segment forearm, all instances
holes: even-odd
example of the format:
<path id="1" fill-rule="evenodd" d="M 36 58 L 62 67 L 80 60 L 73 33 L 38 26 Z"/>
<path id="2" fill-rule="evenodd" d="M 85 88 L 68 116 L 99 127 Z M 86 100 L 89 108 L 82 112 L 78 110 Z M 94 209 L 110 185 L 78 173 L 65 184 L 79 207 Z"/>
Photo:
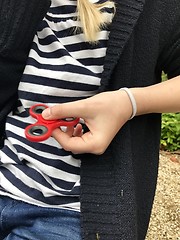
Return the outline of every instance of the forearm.
<path id="1" fill-rule="evenodd" d="M 178 77 L 169 81 L 159 84 L 143 88 L 129 88 L 133 96 L 132 98 L 126 88 L 124 89 L 114 91 L 104 92 L 83 100 L 76 101 L 63 104 L 59 104 L 44 110 L 43 115 L 44 118 L 49 120 L 58 119 L 66 117 L 75 117 L 82 118 L 90 131 L 83 133 L 82 126 L 75 129 L 71 128 L 64 132 L 59 129 L 54 130 L 53 136 L 60 144 L 63 148 L 74 153 L 85 153 L 102 154 L 106 149 L 116 134 L 122 127 L 132 116 L 132 100 L 134 96 L 137 107 L 137 115 L 148 114 L 146 113 L 176 112 L 180 112 L 180 77 Z"/>
<path id="2" fill-rule="evenodd" d="M 177 77 L 172 79 L 158 84 L 142 88 L 132 88 L 130 89 L 136 101 L 137 107 L 137 114 L 135 115 L 139 115 L 151 113 L 155 113 L 176 112 L 180 112 L 180 76 Z"/>

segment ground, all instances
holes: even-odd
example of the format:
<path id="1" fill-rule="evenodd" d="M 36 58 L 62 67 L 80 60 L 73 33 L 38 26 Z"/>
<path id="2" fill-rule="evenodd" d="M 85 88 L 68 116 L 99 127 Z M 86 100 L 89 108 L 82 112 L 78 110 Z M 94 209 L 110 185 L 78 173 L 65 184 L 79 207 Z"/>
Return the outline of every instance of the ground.
<path id="1" fill-rule="evenodd" d="M 158 181 L 155 199 L 153 208 L 151 218 L 149 229 L 146 240 L 180 240 L 180 152 L 172 153 L 161 151 L 160 154 L 160 159 L 159 172 Z"/>

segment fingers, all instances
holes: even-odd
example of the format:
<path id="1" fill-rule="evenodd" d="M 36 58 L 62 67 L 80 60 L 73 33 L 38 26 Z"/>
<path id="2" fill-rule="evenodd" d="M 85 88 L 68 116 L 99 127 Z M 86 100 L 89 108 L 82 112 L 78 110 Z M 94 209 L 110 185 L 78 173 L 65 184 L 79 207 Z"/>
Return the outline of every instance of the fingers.
<path id="1" fill-rule="evenodd" d="M 81 137 L 83 135 L 83 131 L 82 126 L 79 122 L 75 127 L 71 126 L 70 127 L 66 127 L 66 130 L 64 132 L 70 137 Z"/>
<path id="2" fill-rule="evenodd" d="M 66 133 L 69 137 L 73 136 L 74 129 L 73 125 L 72 127 L 67 127 L 65 133 L 66 131 Z"/>
<path id="3" fill-rule="evenodd" d="M 95 136 L 90 132 L 88 132 L 84 134 L 82 132 L 78 134 L 80 136 L 73 136 L 72 129 L 68 129 L 66 130 L 68 131 L 64 132 L 59 129 L 55 129 L 52 135 L 56 140 L 62 147 L 62 148 L 75 154 L 90 153 L 92 153 L 98 155 L 102 154 L 106 149 L 108 145 L 107 144 L 103 144 L 105 143 L 101 137 L 102 136 L 97 137 Z M 81 129 L 78 129 L 78 133 L 79 131 Z"/>
<path id="4" fill-rule="evenodd" d="M 92 145 L 88 142 L 82 137 L 74 137 L 71 135 L 70 137 L 70 132 L 71 130 L 69 128 L 67 132 L 64 132 L 59 129 L 55 129 L 53 132 L 52 136 L 54 137 L 66 151 L 70 151 L 76 154 L 79 153 L 83 153 L 90 152 L 92 151 L 91 146 Z"/>
<path id="5" fill-rule="evenodd" d="M 82 126 L 81 124 L 77 124 L 75 128 L 74 127 L 73 136 L 76 137 L 81 137 L 83 135 L 83 131 Z"/>

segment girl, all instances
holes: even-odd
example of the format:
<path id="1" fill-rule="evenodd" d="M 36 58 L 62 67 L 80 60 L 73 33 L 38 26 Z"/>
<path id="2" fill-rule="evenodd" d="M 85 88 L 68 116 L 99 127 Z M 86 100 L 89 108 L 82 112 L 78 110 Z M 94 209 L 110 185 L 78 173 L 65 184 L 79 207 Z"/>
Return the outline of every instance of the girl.
<path id="1" fill-rule="evenodd" d="M 19 54 L 26 49 L 20 42 L 13 54 L 13 68 L 10 73 L 17 77 L 17 83 L 22 73 L 21 81 L 18 88 L 18 101 L 15 108 L 8 115 L 6 121 L 6 139 L 0 153 L 1 164 L 0 169 L 0 201 L 1 223 L 0 227 L 1 239 L 68 239 L 139 240 L 145 239 L 149 221 L 156 185 L 158 165 L 160 130 L 160 113 L 170 111 L 176 112 L 180 111 L 179 99 L 180 49 L 180 2 L 176 0 L 169 1 L 131 0 L 121 0 L 114 2 L 92 2 L 88 0 L 67 0 L 63 1 L 53 0 L 48 8 L 48 0 L 40 1 L 37 6 L 37 1 L 17 0 L 1 1 L 1 11 L 9 10 L 6 20 L 8 23 L 4 31 L 9 34 L 13 31 L 13 38 L 8 40 L 8 51 L 3 50 L 1 56 L 2 64 L 8 63 L 9 53 L 18 39 L 23 39 L 24 34 L 31 25 L 30 34 L 37 30 L 30 50 L 24 71 L 17 71 L 19 61 L 24 66 L 26 61 Z M 29 116 L 29 108 L 37 103 L 44 103 L 51 107 L 43 112 L 43 118 L 54 119 L 68 117 L 78 117 L 82 120 L 75 128 L 57 129 L 53 132 L 53 136 L 42 142 L 29 142 L 24 135 L 24 130 L 29 123 L 34 123 L 34 119 Z M 31 16 L 35 9 L 41 13 L 45 4 L 47 12 L 42 20 L 36 24 L 28 21 L 26 16 Z M 171 81 L 164 83 L 160 83 L 162 69 L 167 73 Z M 17 35 L 18 29 L 23 29 L 22 33 Z M 2 70 L 2 79 L 7 75 Z"/>

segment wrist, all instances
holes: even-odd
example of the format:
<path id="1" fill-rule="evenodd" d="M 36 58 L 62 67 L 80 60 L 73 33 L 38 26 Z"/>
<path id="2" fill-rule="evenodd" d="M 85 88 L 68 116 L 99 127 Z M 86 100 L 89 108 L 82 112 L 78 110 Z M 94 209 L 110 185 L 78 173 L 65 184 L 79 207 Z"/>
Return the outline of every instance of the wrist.
<path id="1" fill-rule="evenodd" d="M 118 89 L 121 91 L 124 91 L 127 95 L 130 102 L 131 103 L 132 111 L 131 115 L 129 119 L 130 120 L 136 116 L 137 112 L 137 107 L 136 100 L 133 94 L 129 88 L 125 87 L 123 88 Z"/>
<path id="2" fill-rule="evenodd" d="M 113 91 L 112 100 L 112 104 L 114 111 L 115 117 L 117 114 L 117 119 L 119 118 L 121 122 L 121 119 L 124 123 L 126 122 L 131 118 L 132 114 L 132 105 L 128 95 L 125 91 L 118 89 L 120 90 Z"/>
<path id="3" fill-rule="evenodd" d="M 130 88 L 130 90 L 134 97 L 136 101 L 137 108 L 136 117 L 137 115 L 141 115 L 148 114 L 154 112 L 154 107 L 157 107 L 158 103 L 154 98 L 151 91 L 149 91 L 149 87 L 142 87 L 138 88 L 139 87 L 135 88 Z"/>

